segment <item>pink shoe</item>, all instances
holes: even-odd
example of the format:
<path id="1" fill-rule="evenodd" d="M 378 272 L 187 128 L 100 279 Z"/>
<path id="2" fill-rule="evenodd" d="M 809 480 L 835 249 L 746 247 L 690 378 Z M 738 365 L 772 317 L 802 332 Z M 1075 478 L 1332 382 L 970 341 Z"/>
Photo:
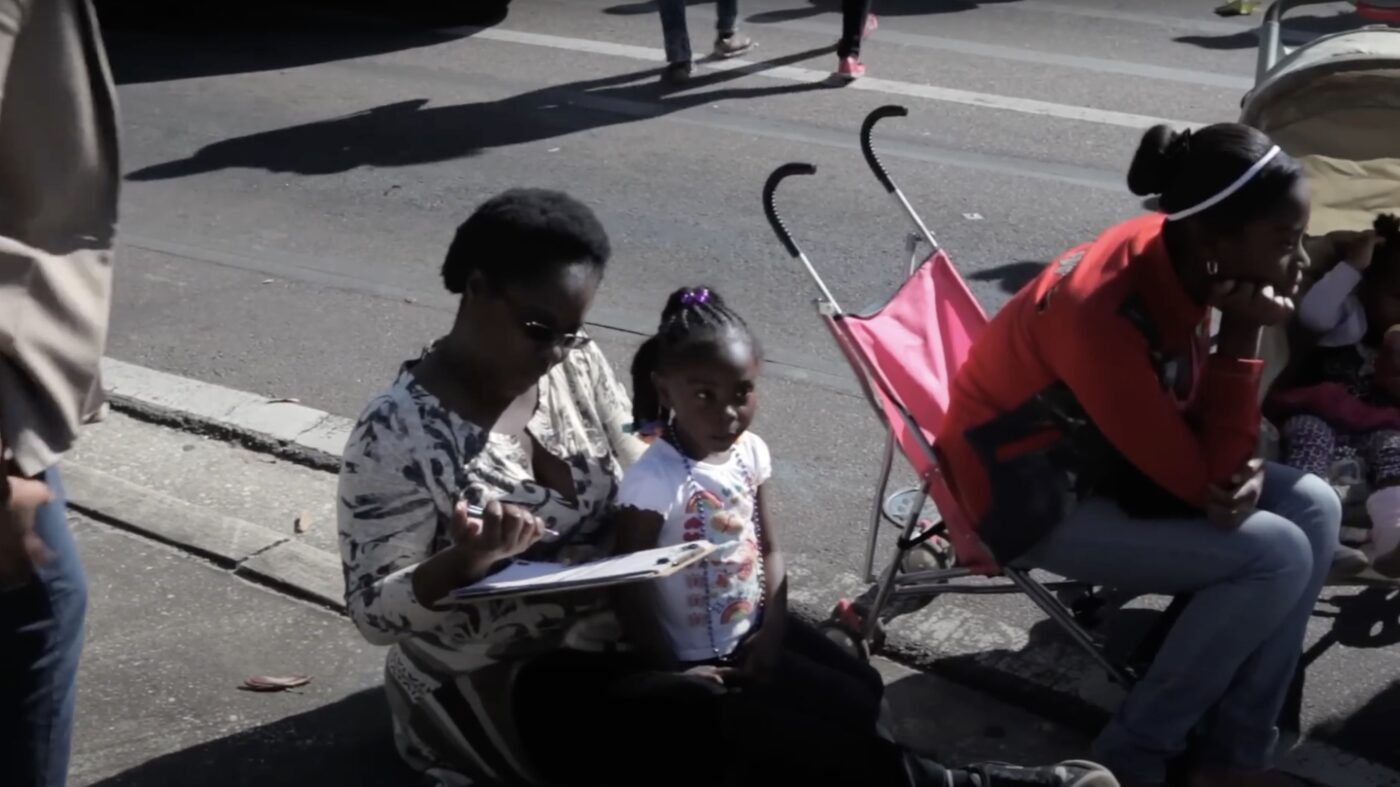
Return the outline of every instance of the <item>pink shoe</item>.
<path id="1" fill-rule="evenodd" d="M 841 77 L 850 80 L 858 79 L 865 75 L 866 68 L 861 62 L 854 57 L 849 56 L 839 59 L 837 74 Z"/>
<path id="2" fill-rule="evenodd" d="M 878 29 L 879 25 L 878 17 L 874 14 L 870 12 L 867 16 L 864 28 L 862 34 L 862 38 L 866 38 L 873 34 Z"/>

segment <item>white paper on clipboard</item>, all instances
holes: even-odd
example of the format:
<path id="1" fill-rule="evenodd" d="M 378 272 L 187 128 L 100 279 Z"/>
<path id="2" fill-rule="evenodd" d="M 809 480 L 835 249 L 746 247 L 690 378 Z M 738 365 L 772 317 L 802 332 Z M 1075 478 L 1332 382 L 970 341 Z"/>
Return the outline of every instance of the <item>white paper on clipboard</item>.
<path id="1" fill-rule="evenodd" d="M 677 545 L 636 552 L 573 565 L 518 560 L 478 582 L 455 590 L 451 594 L 452 600 L 465 601 L 492 597 L 519 596 L 609 586 L 649 580 L 666 576 L 709 555 L 718 547 L 706 541 L 696 541 Z"/>

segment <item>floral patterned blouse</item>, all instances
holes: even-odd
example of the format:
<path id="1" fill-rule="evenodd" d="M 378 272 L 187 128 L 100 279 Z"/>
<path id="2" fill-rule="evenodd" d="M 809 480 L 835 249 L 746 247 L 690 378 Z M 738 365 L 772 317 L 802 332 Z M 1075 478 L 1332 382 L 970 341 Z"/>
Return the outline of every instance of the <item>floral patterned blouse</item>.
<path id="1" fill-rule="evenodd" d="M 538 406 L 526 429 L 541 447 L 570 466 L 576 499 L 571 500 L 535 482 L 529 470 L 528 447 L 515 437 L 491 433 L 453 413 L 419 385 L 413 373 L 414 362 L 406 363 L 389 389 L 371 401 L 356 425 L 344 453 L 339 485 L 339 537 L 349 615 L 369 642 L 392 645 L 388 671 L 393 701 L 396 687 L 410 704 L 432 699 L 432 691 L 488 666 L 559 648 L 603 649 L 615 646 L 620 630 L 601 594 L 579 593 L 493 600 L 431 609 L 413 593 L 413 573 L 421 562 L 450 545 L 447 526 L 459 496 L 478 506 L 495 499 L 523 506 L 545 520 L 562 537 L 534 545 L 523 557 L 540 560 L 584 560 L 605 555 L 612 547 L 611 521 L 622 471 L 640 456 L 646 446 L 626 431 L 631 403 L 599 349 L 592 343 L 572 352 L 540 381 Z M 454 753 L 421 751 L 406 725 L 410 710 L 392 702 L 401 752 L 425 767 L 438 767 Z"/>
<path id="2" fill-rule="evenodd" d="M 370 641 L 385 644 L 416 636 L 443 648 L 506 643 L 538 635 L 557 624 L 564 610 L 557 602 L 530 598 L 485 602 L 442 611 L 429 608 L 412 593 L 412 576 L 419 563 L 448 546 L 447 525 L 458 498 L 464 495 L 471 505 L 484 505 L 493 498 L 523 506 L 544 519 L 562 538 L 537 544 L 526 557 L 537 559 L 589 559 L 611 548 L 606 519 L 611 514 L 623 466 L 638 458 L 644 445 L 624 432 L 631 404 L 599 350 L 592 344 L 570 354 L 541 381 L 539 405 L 527 429 L 542 447 L 571 466 L 578 501 L 573 502 L 526 476 L 528 448 L 512 437 L 490 433 L 447 410 L 435 397 L 419 386 L 408 363 L 388 390 L 372 401 L 359 420 L 346 449 L 340 479 L 340 540 L 350 616 Z"/>

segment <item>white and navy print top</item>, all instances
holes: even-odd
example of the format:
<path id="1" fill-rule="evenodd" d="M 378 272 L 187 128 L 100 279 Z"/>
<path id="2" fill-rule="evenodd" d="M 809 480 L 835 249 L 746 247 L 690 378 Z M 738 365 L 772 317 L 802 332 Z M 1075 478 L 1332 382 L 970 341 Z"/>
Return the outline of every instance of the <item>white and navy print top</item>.
<path id="1" fill-rule="evenodd" d="M 563 647 L 592 648 L 617 640 L 617 623 L 598 597 L 586 594 L 493 600 L 441 609 L 430 608 L 413 593 L 412 576 L 419 564 L 449 545 L 447 526 L 459 495 L 475 506 L 497 499 L 530 509 L 562 537 L 537 544 L 524 557 L 543 560 L 581 560 L 603 555 L 612 548 L 611 518 L 622 473 L 646 447 L 624 430 L 630 418 L 630 401 L 598 348 L 591 344 L 570 353 L 540 381 L 538 406 L 526 429 L 541 447 L 570 466 L 577 500 L 571 500 L 532 480 L 528 447 L 515 437 L 491 433 L 453 414 L 416 382 L 412 363 L 405 364 L 391 388 L 370 402 L 355 428 L 344 453 L 339 490 L 339 534 L 349 614 L 364 635 L 374 643 L 411 645 L 416 654 L 436 664 L 441 675 L 466 672 L 496 661 Z"/>

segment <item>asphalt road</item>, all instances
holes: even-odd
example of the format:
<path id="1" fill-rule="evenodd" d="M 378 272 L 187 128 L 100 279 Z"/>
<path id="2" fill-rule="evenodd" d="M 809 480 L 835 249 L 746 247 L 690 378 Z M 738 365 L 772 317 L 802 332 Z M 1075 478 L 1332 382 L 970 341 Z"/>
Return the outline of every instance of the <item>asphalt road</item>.
<path id="1" fill-rule="evenodd" d="M 1158 119 L 1197 124 L 1234 119 L 1253 78 L 1255 19 L 1221 20 L 1210 13 L 1218 0 L 1149 4 L 1115 0 L 875 0 L 883 25 L 865 49 L 871 79 L 851 89 L 817 82 L 833 65 L 839 18 L 834 0 L 755 0 L 740 3 L 743 25 L 761 44 L 739 70 L 707 70 L 682 92 L 659 88 L 660 29 L 651 5 L 600 0 L 514 0 L 504 18 L 491 21 L 422 0 L 403 4 L 324 3 L 307 11 L 262 1 L 224 7 L 216 20 L 193 22 L 188 9 L 109 14 L 107 40 L 120 92 L 125 132 L 124 237 L 110 351 L 118 359 L 353 416 L 404 360 L 447 327 L 453 307 L 437 280 L 437 267 L 456 224 L 489 195 L 516 184 L 564 188 L 596 207 L 613 236 L 616 255 L 593 316 L 599 342 L 621 368 L 675 286 L 705 282 L 719 288 L 763 336 L 771 362 L 757 426 L 776 451 L 779 506 L 805 587 L 824 598 L 852 585 L 882 435 L 811 309 L 814 290 L 767 229 L 758 195 L 769 170 L 794 159 L 818 164 L 818 176 L 790 183 L 781 200 L 789 224 L 843 303 L 861 306 L 886 294 L 901 278 L 908 221 L 865 169 L 855 135 L 866 112 L 885 103 L 905 104 L 911 115 L 882 127 L 880 146 L 890 170 L 954 258 L 984 306 L 993 310 L 1048 257 L 1141 209 L 1122 177 L 1143 129 Z M 1390 677 L 1359 657 L 1315 702 L 1310 718 L 1337 722 L 1375 710 Z M 1029 629 L 1036 619 L 1023 602 L 971 599 L 954 602 L 963 619 Z M 1326 6 L 1302 14 L 1295 36 L 1302 39 L 1355 24 Z M 689 4 L 696 52 L 707 51 L 714 18 L 710 3 Z"/>

